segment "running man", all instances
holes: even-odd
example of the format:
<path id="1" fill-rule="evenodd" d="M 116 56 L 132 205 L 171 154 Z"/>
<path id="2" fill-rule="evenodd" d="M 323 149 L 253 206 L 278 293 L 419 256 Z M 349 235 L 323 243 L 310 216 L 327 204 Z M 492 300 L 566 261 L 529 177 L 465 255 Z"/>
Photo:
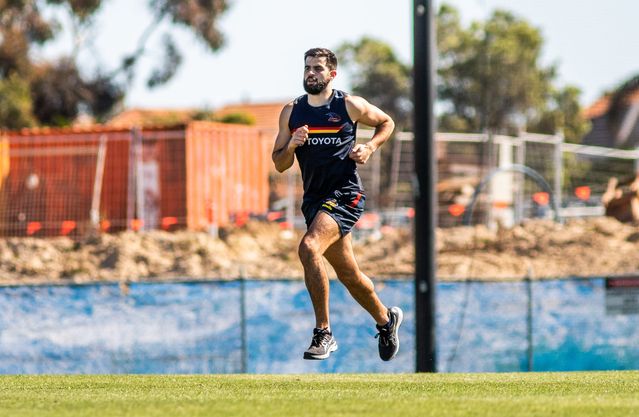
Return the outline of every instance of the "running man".
<path id="1" fill-rule="evenodd" d="M 356 164 L 365 164 L 371 156 L 390 136 L 395 124 L 388 115 L 361 97 L 353 96 L 332 88 L 332 81 L 336 77 L 337 59 L 334 53 L 325 48 L 313 48 L 306 52 L 303 83 L 306 94 L 285 105 L 280 115 L 279 128 L 272 156 L 276 169 L 281 173 L 292 166 L 296 156 L 301 169 L 304 191 L 302 210 L 308 228 L 299 246 L 299 256 L 304 268 L 305 283 L 311 299 L 316 319 L 311 345 L 304 353 L 304 359 L 318 360 L 328 358 L 338 347 L 331 330 L 329 315 L 329 281 L 322 257 L 326 258 L 352 296 L 375 319 L 379 340 L 379 355 L 385 362 L 395 357 L 399 348 L 398 330 L 404 318 L 400 307 L 387 308 L 379 299 L 372 282 L 359 268 L 354 256 L 350 231 L 363 212 L 365 197 Z M 366 144 L 356 144 L 356 130 L 358 121 L 375 128 L 374 136 Z"/>

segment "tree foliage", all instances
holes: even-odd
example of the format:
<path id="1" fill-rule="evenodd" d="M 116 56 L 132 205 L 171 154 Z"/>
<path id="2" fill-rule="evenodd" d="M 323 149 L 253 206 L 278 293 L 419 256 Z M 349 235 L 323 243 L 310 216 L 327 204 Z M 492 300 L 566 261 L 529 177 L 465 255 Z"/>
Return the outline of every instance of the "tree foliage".
<path id="1" fill-rule="evenodd" d="M 223 44 L 224 39 L 222 34 L 216 26 L 217 18 L 225 12 L 228 8 L 228 4 L 226 0 L 150 0 L 151 9 L 155 11 L 156 20 L 160 21 L 166 17 L 171 19 L 173 23 L 182 25 L 194 31 L 197 36 L 213 51 L 218 50 Z"/>
<path id="2" fill-rule="evenodd" d="M 590 124 L 583 118 L 579 100 L 581 91 L 575 86 L 556 87 L 556 69 L 554 65 L 544 66 L 540 59 L 544 39 L 538 29 L 507 11 L 497 10 L 485 21 L 472 22 L 467 28 L 462 24 L 458 10 L 444 3 L 437 13 L 437 38 L 438 56 L 437 63 L 438 123 L 440 131 L 505 133 L 514 134 L 521 130 L 551 134 L 562 132 L 568 141 L 579 142 L 588 129 Z M 381 41 L 365 37 L 356 42 L 343 44 L 337 49 L 338 56 L 352 75 L 352 92 L 363 96 L 389 113 L 396 121 L 400 129 L 410 129 L 412 117 L 411 67 L 397 58 L 390 46 Z"/>
<path id="3" fill-rule="evenodd" d="M 28 83 L 19 77 L 13 75 L 0 80 L 0 121 L 3 121 L 1 127 L 12 129 L 18 129 L 24 127 L 30 127 L 35 125 L 36 121 L 32 114 L 32 105 Z"/>
<path id="4" fill-rule="evenodd" d="M 442 60 L 437 72 L 441 81 L 438 90 L 440 98 L 451 105 L 455 114 L 464 121 L 470 131 L 500 131 L 517 129 L 517 124 L 522 124 L 529 114 L 543 105 L 544 98 L 550 88 L 555 69 L 541 67 L 538 62 L 543 40 L 539 31 L 506 11 L 497 11 L 485 22 L 475 22 L 467 29 L 462 28 L 457 11 L 443 4 L 439 11 L 438 40 Z"/>
<path id="5" fill-rule="evenodd" d="M 386 112 L 394 119 L 398 129 L 410 128 L 412 103 L 411 94 L 411 70 L 410 66 L 401 62 L 389 45 L 381 41 L 367 37 L 365 37 L 355 43 L 343 43 L 336 52 L 339 58 L 351 74 L 351 88 L 354 94 L 360 95 Z"/>
<path id="6" fill-rule="evenodd" d="M 543 43 L 543 37 L 538 29 L 507 11 L 497 10 L 486 21 L 474 22 L 467 28 L 462 26 L 458 10 L 443 3 L 437 14 L 437 42 L 439 53 L 438 78 L 438 96 L 445 109 L 439 117 L 440 130 L 449 130 L 475 132 L 515 133 L 521 129 L 550 133 L 563 131 L 569 140 L 579 140 L 588 126 L 582 117 L 579 102 L 580 90 L 572 85 L 558 90 L 553 85 L 557 72 L 555 66 L 543 66 L 540 59 Z"/>
<path id="7" fill-rule="evenodd" d="M 148 0 L 154 19 L 142 34 L 135 47 L 115 68 L 96 70 L 92 73 L 87 73 L 78 66 L 77 57 L 82 41 L 95 23 L 94 18 L 106 0 L 0 0 L 0 89 L 12 92 L 0 99 L 0 127 L 15 128 L 37 124 L 67 125 L 81 112 L 86 112 L 101 120 L 108 116 L 121 101 L 134 79 L 140 58 L 147 53 L 149 40 L 164 20 L 176 25 L 186 27 L 212 51 L 216 51 L 223 45 L 224 39 L 217 26 L 217 18 L 229 8 L 226 0 Z M 60 34 L 62 27 L 59 22 L 42 12 L 48 8 L 63 11 L 68 15 L 74 40 L 73 49 L 66 55 L 51 61 L 35 61 L 32 56 L 33 47 L 46 44 Z M 167 82 L 176 74 L 182 61 L 181 54 L 170 33 L 163 35 L 164 54 L 146 81 L 149 88 L 160 86 Z"/>
<path id="8" fill-rule="evenodd" d="M 579 143 L 583 137 L 590 129 L 590 123 L 584 118 L 579 101 L 580 90 L 576 87 L 572 86 L 567 86 L 557 91 L 552 90 L 545 107 L 539 117 L 529 121 L 528 126 L 528 130 L 538 133 L 543 133 L 550 134 L 561 133 L 567 142 Z"/>
<path id="9" fill-rule="evenodd" d="M 253 115 L 245 112 L 237 112 L 233 113 L 230 113 L 215 119 L 218 121 L 224 123 L 245 125 L 252 126 L 256 124 L 256 120 Z"/>
<path id="10" fill-rule="evenodd" d="M 401 62 L 387 43 L 371 38 L 365 37 L 354 43 L 344 43 L 336 51 L 339 59 L 347 69 L 351 76 L 351 89 L 354 94 L 361 96 L 380 108 L 391 116 L 395 122 L 397 131 L 410 129 L 412 124 L 411 70 L 410 66 Z M 392 146 L 383 146 L 381 150 L 381 168 L 383 172 L 389 172 L 392 161 Z M 381 186 L 384 191 L 389 187 L 390 176 L 386 176 L 382 179 Z M 385 205 L 386 194 L 382 192 L 379 203 Z"/>

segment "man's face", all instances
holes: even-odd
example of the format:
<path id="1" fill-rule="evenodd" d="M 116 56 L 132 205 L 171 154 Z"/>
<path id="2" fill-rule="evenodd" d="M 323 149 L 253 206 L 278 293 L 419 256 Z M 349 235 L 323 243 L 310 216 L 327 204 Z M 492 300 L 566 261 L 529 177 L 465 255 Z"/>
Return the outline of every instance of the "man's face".
<path id="1" fill-rule="evenodd" d="M 309 94 L 316 95 L 322 92 L 328 85 L 336 75 L 336 70 L 329 70 L 326 64 L 326 57 L 307 57 L 305 62 L 303 83 L 305 91 Z"/>

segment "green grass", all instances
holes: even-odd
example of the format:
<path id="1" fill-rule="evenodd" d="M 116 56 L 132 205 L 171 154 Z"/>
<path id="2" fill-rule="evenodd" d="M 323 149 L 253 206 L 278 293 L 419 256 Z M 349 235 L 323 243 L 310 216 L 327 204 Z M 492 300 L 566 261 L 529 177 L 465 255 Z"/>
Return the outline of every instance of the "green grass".
<path id="1" fill-rule="evenodd" d="M 582 372 L 578 373 L 457 374 L 384 374 L 242 375 L 157 375 L 147 376 L 113 375 L 37 376 L 0 376 L 0 416 L 34 416 L 257 416 L 295 417 L 300 416 L 525 416 L 639 416 L 639 372 Z"/>

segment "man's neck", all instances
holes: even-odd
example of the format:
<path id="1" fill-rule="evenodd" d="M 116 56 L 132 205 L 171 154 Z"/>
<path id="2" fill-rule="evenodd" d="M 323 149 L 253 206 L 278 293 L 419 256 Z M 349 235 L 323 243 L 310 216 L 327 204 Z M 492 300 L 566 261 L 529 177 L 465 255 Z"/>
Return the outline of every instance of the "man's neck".
<path id="1" fill-rule="evenodd" d="M 330 87 L 326 87 L 320 94 L 314 95 L 308 94 L 308 104 L 314 107 L 319 107 L 327 104 L 330 100 L 333 94 L 333 89 Z"/>

